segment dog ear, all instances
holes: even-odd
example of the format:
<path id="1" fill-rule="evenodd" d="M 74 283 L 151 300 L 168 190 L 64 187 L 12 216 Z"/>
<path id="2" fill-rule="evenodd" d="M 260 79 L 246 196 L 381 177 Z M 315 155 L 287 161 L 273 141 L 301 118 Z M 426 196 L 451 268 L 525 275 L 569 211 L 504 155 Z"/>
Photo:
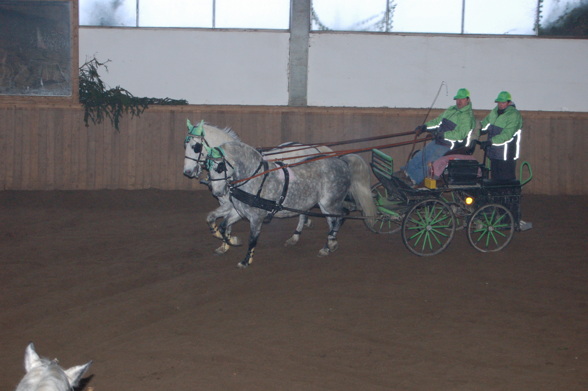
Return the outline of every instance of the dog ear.
<path id="1" fill-rule="evenodd" d="M 27 347 L 25 351 L 25 355 L 24 364 L 26 372 L 29 372 L 31 369 L 39 364 L 41 360 L 38 354 L 36 353 L 35 348 L 33 343 L 31 342 Z"/>
<path id="2" fill-rule="evenodd" d="M 69 383 L 72 388 L 76 387 L 84 374 L 88 369 L 92 363 L 92 361 L 89 361 L 89 362 L 83 365 L 72 367 L 64 371 L 68 379 Z"/>

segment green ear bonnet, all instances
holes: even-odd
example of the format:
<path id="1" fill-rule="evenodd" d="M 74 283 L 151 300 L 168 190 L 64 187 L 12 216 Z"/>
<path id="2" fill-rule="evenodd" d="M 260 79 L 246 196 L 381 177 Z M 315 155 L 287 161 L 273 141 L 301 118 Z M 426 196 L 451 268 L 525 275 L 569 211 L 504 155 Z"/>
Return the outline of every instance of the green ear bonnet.
<path id="1" fill-rule="evenodd" d="M 210 148 L 208 146 L 204 146 L 207 152 L 206 167 L 209 171 L 214 163 L 214 160 L 218 160 L 219 159 L 224 158 L 225 154 L 224 150 L 220 147 L 216 147 Z"/>
<path id="2" fill-rule="evenodd" d="M 191 121 L 188 118 L 187 121 L 188 134 L 185 140 L 186 144 L 188 142 L 191 137 L 204 137 L 204 120 L 201 120 L 199 124 L 196 126 L 192 125 Z"/>

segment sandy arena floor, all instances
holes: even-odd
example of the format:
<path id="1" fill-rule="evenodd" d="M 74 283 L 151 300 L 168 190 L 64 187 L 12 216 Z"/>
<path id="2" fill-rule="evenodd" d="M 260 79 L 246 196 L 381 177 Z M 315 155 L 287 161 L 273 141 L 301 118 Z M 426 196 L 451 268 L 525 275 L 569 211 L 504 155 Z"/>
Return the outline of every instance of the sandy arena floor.
<path id="1" fill-rule="evenodd" d="M 32 340 L 41 355 L 56 357 L 67 367 L 95 360 L 83 382 L 84 389 L 98 391 L 229 390 L 318 390 L 521 391 L 588 390 L 588 252 L 587 237 L 588 197 L 524 196 L 523 219 L 533 222 L 534 229 L 516 234 L 509 247 L 497 254 L 481 254 L 469 246 L 464 231 L 460 231 L 446 252 L 431 258 L 417 258 L 404 248 L 400 235 L 375 235 L 359 221 L 348 221 L 339 233 L 339 250 L 325 259 L 316 257 L 326 235 L 326 222 L 316 218 L 297 247 L 283 247 L 297 221 L 276 219 L 263 229 L 253 266 L 243 271 L 236 267 L 246 249 L 236 247 L 223 256 L 212 255 L 220 242 L 209 234 L 203 218 L 216 204 L 208 192 L 149 191 L 51 192 L 0 192 L 0 390 L 13 390 L 24 373 L 22 361 L 26 345 Z M 245 240 L 249 226 L 240 222 L 234 231 Z"/>

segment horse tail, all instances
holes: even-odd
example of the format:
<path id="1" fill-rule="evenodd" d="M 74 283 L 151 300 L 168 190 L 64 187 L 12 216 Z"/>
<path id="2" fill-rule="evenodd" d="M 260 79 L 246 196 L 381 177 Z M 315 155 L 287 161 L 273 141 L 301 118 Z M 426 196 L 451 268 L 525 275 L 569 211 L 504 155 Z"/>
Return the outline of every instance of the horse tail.
<path id="1" fill-rule="evenodd" d="M 377 213 L 377 209 L 374 201 L 372 195 L 370 184 L 371 173 L 368 165 L 359 155 L 353 154 L 349 154 L 341 157 L 341 159 L 345 161 L 351 170 L 351 183 L 350 192 L 356 204 L 362 212 L 362 215 L 366 217 L 365 222 L 368 227 L 373 227 Z"/>

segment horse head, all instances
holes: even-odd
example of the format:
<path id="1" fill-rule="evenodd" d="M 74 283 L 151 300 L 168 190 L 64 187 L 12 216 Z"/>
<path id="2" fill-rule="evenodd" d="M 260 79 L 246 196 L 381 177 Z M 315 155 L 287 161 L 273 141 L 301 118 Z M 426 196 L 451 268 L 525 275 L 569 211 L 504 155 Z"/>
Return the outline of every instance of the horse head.
<path id="1" fill-rule="evenodd" d="M 215 197 L 222 197 L 226 195 L 229 189 L 229 182 L 233 177 L 234 171 L 234 167 L 226 158 L 226 153 L 222 147 L 216 147 L 210 148 L 204 145 L 207 155 L 205 166 L 209 173 L 209 180 L 211 191 Z"/>
<path id="2" fill-rule="evenodd" d="M 56 391 L 67 391 L 76 387 L 84 374 L 88 369 L 92 361 L 82 365 L 75 366 L 65 370 L 59 366 L 57 360 L 51 360 L 39 356 L 36 352 L 32 342 L 27 347 L 25 353 L 25 364 L 26 374 L 17 387 L 15 391 L 30 391 L 42 389 L 48 389 L 46 385 L 51 384 L 50 389 Z"/>
<path id="3" fill-rule="evenodd" d="M 184 142 L 185 153 L 184 166 L 184 175 L 190 178 L 198 178 L 200 175 L 202 170 L 202 166 L 206 160 L 206 151 L 203 147 L 206 142 L 205 138 L 204 123 L 203 119 L 197 126 L 192 125 L 189 119 L 187 121 L 188 133 Z"/>

